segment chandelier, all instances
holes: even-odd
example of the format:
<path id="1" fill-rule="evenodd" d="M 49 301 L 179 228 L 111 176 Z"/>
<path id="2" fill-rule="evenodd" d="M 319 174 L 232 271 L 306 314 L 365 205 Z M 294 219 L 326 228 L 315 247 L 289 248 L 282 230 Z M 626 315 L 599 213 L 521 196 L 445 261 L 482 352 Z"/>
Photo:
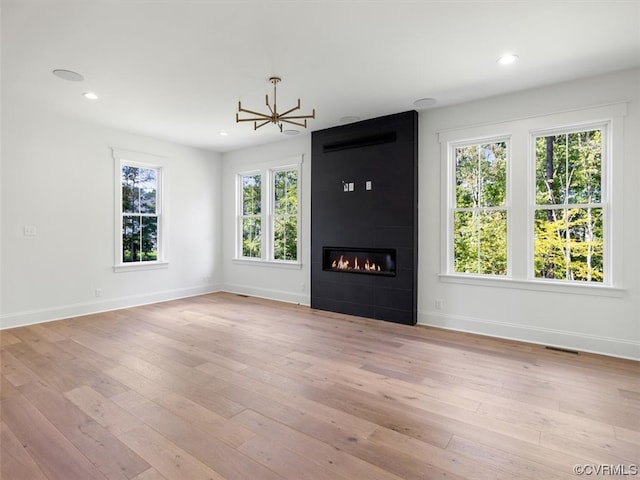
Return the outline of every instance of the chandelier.
<path id="1" fill-rule="evenodd" d="M 266 103 L 270 113 L 262 113 L 242 108 L 240 100 L 238 103 L 238 113 L 236 113 L 236 122 L 254 122 L 254 131 L 267 124 L 272 123 L 277 125 L 281 132 L 283 131 L 283 123 L 286 123 L 302 127 L 307 128 L 307 118 L 315 119 L 315 110 L 314 108 L 311 115 L 291 115 L 291 113 L 301 109 L 301 103 L 299 98 L 297 101 L 297 105 L 282 113 L 278 113 L 277 108 L 276 86 L 282 79 L 274 76 L 268 79 L 273 85 L 273 108 L 269 100 L 269 94 L 265 95 Z M 239 113 L 246 113 L 254 116 L 250 118 L 239 118 Z"/>

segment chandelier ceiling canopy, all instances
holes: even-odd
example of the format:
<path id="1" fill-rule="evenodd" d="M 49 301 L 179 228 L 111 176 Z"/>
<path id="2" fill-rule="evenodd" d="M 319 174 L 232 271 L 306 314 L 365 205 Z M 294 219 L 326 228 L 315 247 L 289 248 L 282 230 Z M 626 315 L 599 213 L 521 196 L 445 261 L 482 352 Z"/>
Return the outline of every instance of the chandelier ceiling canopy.
<path id="1" fill-rule="evenodd" d="M 269 77 L 269 81 L 273 84 L 273 106 L 270 104 L 269 95 L 265 95 L 265 101 L 270 113 L 262 113 L 243 108 L 240 101 L 238 103 L 238 113 L 236 113 L 236 122 L 254 122 L 254 130 L 270 123 L 274 124 L 283 132 L 283 123 L 286 123 L 302 127 L 307 128 L 307 119 L 315 119 L 315 109 L 313 109 L 311 114 L 303 115 L 291 115 L 302 107 L 299 97 L 297 101 L 297 105 L 281 113 L 277 111 L 277 83 L 281 82 L 281 77 Z M 245 113 L 253 116 L 248 118 L 239 118 L 240 113 Z"/>

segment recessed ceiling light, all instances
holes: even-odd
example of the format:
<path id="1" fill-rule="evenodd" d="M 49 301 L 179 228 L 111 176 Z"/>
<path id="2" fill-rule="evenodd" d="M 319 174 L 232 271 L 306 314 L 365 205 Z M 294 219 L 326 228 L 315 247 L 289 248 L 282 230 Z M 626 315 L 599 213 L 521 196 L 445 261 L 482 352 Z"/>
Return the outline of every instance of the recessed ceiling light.
<path id="1" fill-rule="evenodd" d="M 76 72 L 68 70 L 62 69 L 56 69 L 52 71 L 54 75 L 62 79 L 70 81 L 74 81 L 78 82 L 84 80 L 84 77 L 80 74 Z"/>
<path id="2" fill-rule="evenodd" d="M 293 136 L 294 135 L 298 135 L 300 132 L 298 130 L 288 129 L 287 130 L 283 130 L 282 133 L 285 135 L 289 135 Z"/>
<path id="3" fill-rule="evenodd" d="M 419 109 L 427 108 L 436 104 L 437 100 L 435 98 L 427 97 L 426 98 L 422 98 L 415 101 L 414 102 L 414 106 Z"/>
<path id="4" fill-rule="evenodd" d="M 221 136 L 228 136 L 228 132 L 224 131 L 220 131 L 219 134 Z"/>
<path id="5" fill-rule="evenodd" d="M 509 65 L 514 63 L 519 59 L 518 55 L 514 54 L 505 54 L 498 58 L 497 62 L 501 65 Z"/>
<path id="6" fill-rule="evenodd" d="M 97 94 L 93 92 L 86 92 L 82 94 L 84 97 L 90 100 L 96 100 L 99 98 Z"/>

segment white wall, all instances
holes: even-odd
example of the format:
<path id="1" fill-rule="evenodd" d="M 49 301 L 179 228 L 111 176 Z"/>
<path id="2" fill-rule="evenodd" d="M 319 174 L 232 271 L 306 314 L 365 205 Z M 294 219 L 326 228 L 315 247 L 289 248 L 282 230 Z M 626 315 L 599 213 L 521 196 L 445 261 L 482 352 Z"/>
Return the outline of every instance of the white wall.
<path id="1" fill-rule="evenodd" d="M 640 70 L 633 70 L 491 98 L 464 104 L 421 112 L 419 120 L 419 241 L 418 318 L 422 324 L 617 356 L 640 359 L 640 250 L 637 245 L 640 234 L 640 197 L 637 193 L 640 165 L 638 161 L 640 122 Z M 618 253 L 622 266 L 617 296 L 601 296 L 510 288 L 497 285 L 485 286 L 450 283 L 441 278 L 441 241 L 442 189 L 440 148 L 437 131 L 515 119 L 629 100 L 627 115 L 624 119 L 624 148 L 621 156 L 616 158 L 616 171 L 622 173 L 613 188 L 623 190 L 622 201 L 617 207 L 622 209 L 622 241 L 615 242 L 624 250 Z M 225 154 L 223 162 L 223 257 L 225 290 L 305 304 L 309 304 L 309 293 L 300 291 L 302 283 L 309 289 L 310 201 L 310 139 L 308 135 L 288 141 Z M 235 174 L 265 162 L 301 153 L 306 156 L 303 164 L 302 239 L 302 270 L 290 270 L 233 264 L 235 233 Z M 436 299 L 443 300 L 443 310 L 435 310 Z"/>
<path id="2" fill-rule="evenodd" d="M 640 173 L 640 69 L 421 112 L 419 123 L 419 323 L 638 359 L 640 359 L 640 247 L 640 196 L 638 192 Z M 3 108 L 2 142 L 2 305 L 0 318 L 3 327 L 46 320 L 220 289 L 303 304 L 310 303 L 310 134 L 275 143 L 219 155 L 36 112 Z M 440 276 L 442 194 L 440 154 L 437 132 L 447 129 L 501 121 L 628 100 L 628 111 L 624 121 L 624 151 L 616 160 L 623 173 L 613 188 L 623 190 L 622 216 L 620 296 L 608 297 L 447 283 Z M 235 243 L 235 174 L 258 165 L 303 154 L 301 213 L 301 269 L 287 269 L 234 263 Z M 108 147 L 113 146 L 168 157 L 168 189 L 170 265 L 167 270 L 132 273 L 112 273 L 114 257 L 113 212 L 114 207 L 113 164 Z M 34 225 L 39 229 L 36 237 L 23 237 L 23 226 Z M 444 309 L 435 311 L 435 299 L 443 299 Z M 103 298 L 94 298 L 95 287 L 103 290 Z"/>
<path id="3" fill-rule="evenodd" d="M 224 154 L 222 178 L 223 210 L 223 246 L 224 290 L 228 291 L 307 305 L 310 303 L 310 171 L 310 133 L 295 138 L 265 145 Z M 300 202 L 301 224 L 300 254 L 301 262 L 300 268 L 285 268 L 268 264 L 259 265 L 246 262 L 234 262 L 236 235 L 235 225 L 236 219 L 236 174 L 256 169 L 267 164 L 274 167 L 279 161 L 303 155 L 300 184 L 301 194 Z"/>
<path id="4" fill-rule="evenodd" d="M 640 173 L 639 151 L 640 147 L 640 70 L 634 70 L 481 100 L 452 107 L 421 112 L 419 123 L 420 135 L 419 198 L 419 323 L 588 351 L 600 352 L 612 355 L 640 359 L 640 296 L 639 285 L 640 259 L 638 244 L 640 236 L 640 204 L 638 192 Z M 614 254 L 620 261 L 618 297 L 529 290 L 498 285 L 484 286 L 450 283 L 441 277 L 441 218 L 443 207 L 440 149 L 436 132 L 448 129 L 491 123 L 629 100 L 627 114 L 624 120 L 624 149 L 616 154 L 614 168 L 617 176 L 613 187 L 621 201 L 613 207 L 622 210 L 620 217 L 622 237 L 616 244 L 619 248 Z M 436 299 L 442 299 L 444 308 L 435 310 Z"/>
<path id="5" fill-rule="evenodd" d="M 220 185 L 221 155 L 75 121 L 49 112 L 8 106 L 5 100 L 2 129 L 2 203 L 1 326 L 7 327 L 186 296 L 217 290 L 222 282 L 220 221 L 221 205 Z M 141 272 L 114 272 L 114 164 L 110 146 L 166 157 L 165 181 L 167 218 L 168 268 Z M 37 227 L 37 236 L 23 236 L 23 226 Z M 102 289 L 102 296 L 97 298 L 94 291 Z"/>

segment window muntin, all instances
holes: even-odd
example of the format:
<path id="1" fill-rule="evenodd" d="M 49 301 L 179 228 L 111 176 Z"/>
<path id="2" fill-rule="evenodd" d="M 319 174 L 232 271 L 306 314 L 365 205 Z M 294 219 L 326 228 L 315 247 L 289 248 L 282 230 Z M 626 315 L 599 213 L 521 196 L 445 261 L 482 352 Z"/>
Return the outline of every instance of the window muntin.
<path id="1" fill-rule="evenodd" d="M 507 246 L 507 169 L 508 147 L 507 140 L 498 140 L 490 142 L 454 145 L 452 151 L 454 166 L 453 180 L 455 183 L 453 205 L 451 210 L 453 271 L 457 273 L 506 276 L 508 271 Z"/>
<path id="2" fill-rule="evenodd" d="M 297 261 L 298 255 L 298 168 L 272 171 L 272 189 L 273 193 L 272 210 L 272 256 L 273 260 Z"/>
<path id="3" fill-rule="evenodd" d="M 161 168 L 136 165 L 122 161 L 120 171 L 121 225 L 121 256 L 120 261 L 125 264 L 148 262 L 155 262 L 159 260 L 160 244 L 158 235 L 161 215 L 158 201 L 161 172 Z"/>
<path id="4" fill-rule="evenodd" d="M 248 258 L 261 258 L 262 254 L 262 175 L 258 174 L 240 175 L 241 195 L 240 221 L 241 241 L 241 256 Z"/>
<path id="5" fill-rule="evenodd" d="M 615 161 L 624 150 L 625 118 L 629 104 L 624 102 L 521 118 L 507 121 L 438 131 L 441 150 L 443 195 L 441 279 L 446 282 L 519 288 L 535 291 L 549 291 L 577 294 L 616 296 L 621 294 L 622 271 L 624 266 L 622 228 L 624 222 L 621 208 L 615 207 L 625 204 L 621 189 L 612 187 L 622 181 L 622 163 Z M 508 224 L 508 276 L 466 274 L 454 271 L 454 218 L 452 211 L 456 204 L 456 184 L 454 147 L 486 143 L 503 138 L 507 138 L 509 151 L 507 200 Z M 546 149 L 546 137 L 600 131 L 600 154 L 590 157 L 601 165 L 595 171 L 577 172 L 591 180 L 580 183 L 576 174 L 556 178 L 557 183 L 563 178 L 565 189 L 556 188 L 553 203 L 544 186 L 546 165 L 542 166 L 542 149 Z M 566 273 L 543 276 L 541 262 L 553 257 L 559 258 L 554 265 L 565 266 L 556 270 Z M 569 252 L 553 246 L 545 236 L 572 242 Z M 579 161 L 569 155 L 566 165 L 573 166 L 589 159 L 588 155 Z M 570 150 L 578 138 L 567 138 L 564 148 Z M 567 228 L 559 228 L 547 219 L 555 216 L 557 221 L 565 224 Z M 593 233 L 592 241 L 582 241 Z M 572 270 L 567 278 L 567 263 Z"/>
<path id="6" fill-rule="evenodd" d="M 238 195 L 237 200 L 237 228 L 236 259 L 275 263 L 281 266 L 290 266 L 299 265 L 300 253 L 300 169 L 301 157 L 295 159 L 297 163 L 269 166 L 260 169 L 237 174 Z"/>
<path id="7" fill-rule="evenodd" d="M 534 136 L 535 154 L 535 170 L 534 242 L 533 261 L 535 278 L 600 283 L 605 281 L 604 251 L 605 247 L 605 205 L 603 201 L 603 167 L 605 127 L 555 132 Z"/>

